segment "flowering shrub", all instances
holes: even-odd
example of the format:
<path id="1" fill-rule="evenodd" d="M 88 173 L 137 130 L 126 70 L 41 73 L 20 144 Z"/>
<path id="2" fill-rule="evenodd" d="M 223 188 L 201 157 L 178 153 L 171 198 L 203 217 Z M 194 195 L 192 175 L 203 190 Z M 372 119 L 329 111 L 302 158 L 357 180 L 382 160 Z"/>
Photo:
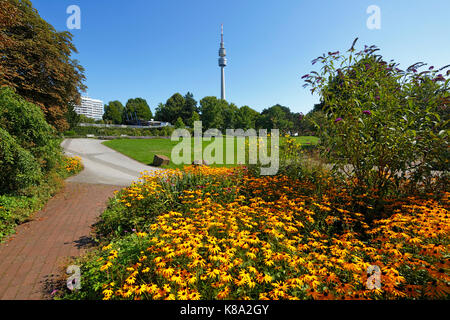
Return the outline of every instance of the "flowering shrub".
<path id="1" fill-rule="evenodd" d="M 83 285 L 81 291 L 70 294 L 66 298 L 113 299 L 359 299 L 439 298 L 449 297 L 448 255 L 450 226 L 448 212 L 448 193 L 441 201 L 411 197 L 401 200 L 393 200 L 389 203 L 390 213 L 369 225 L 365 222 L 364 215 L 351 206 L 348 194 L 333 186 L 333 181 L 324 179 L 328 192 L 320 196 L 315 193 L 316 187 L 309 181 L 289 178 L 285 175 L 254 177 L 244 170 L 200 167 L 187 167 L 185 173 L 171 169 L 157 176 L 143 175 L 142 182 L 125 189 L 116 195 L 114 206 L 120 206 L 123 214 L 140 211 L 141 216 L 151 217 L 149 224 L 141 223 L 132 234 L 112 239 L 82 265 Z M 163 211 L 151 212 L 141 204 L 162 197 L 162 189 L 166 194 L 160 201 L 170 200 L 176 205 Z M 381 287 L 369 289 L 367 269 L 374 265 L 381 269 Z M 366 194 L 359 197 L 361 204 L 370 205 Z M 202 184 L 190 184 L 189 179 L 195 179 Z"/>
<path id="2" fill-rule="evenodd" d="M 304 76 L 306 86 L 310 86 L 312 92 L 317 92 L 321 98 L 321 109 L 327 117 L 327 123 L 320 128 L 319 132 L 322 144 L 324 157 L 334 164 L 335 174 L 344 175 L 346 179 L 350 178 L 354 185 L 353 192 L 361 194 L 371 190 L 382 199 L 389 194 L 398 193 L 405 178 L 409 179 L 409 186 L 413 193 L 419 190 L 439 190 L 448 177 L 448 111 L 446 112 L 449 97 L 450 71 L 444 72 L 450 65 L 437 69 L 419 70 L 426 65 L 419 62 L 402 71 L 397 63 L 384 61 L 382 57 L 377 54 L 378 48 L 371 46 L 357 53 L 354 47 L 356 39 L 348 53 L 330 52 L 313 60 L 322 64 L 320 73 L 314 71 Z M 441 170 L 441 179 L 434 179 L 433 170 Z"/>

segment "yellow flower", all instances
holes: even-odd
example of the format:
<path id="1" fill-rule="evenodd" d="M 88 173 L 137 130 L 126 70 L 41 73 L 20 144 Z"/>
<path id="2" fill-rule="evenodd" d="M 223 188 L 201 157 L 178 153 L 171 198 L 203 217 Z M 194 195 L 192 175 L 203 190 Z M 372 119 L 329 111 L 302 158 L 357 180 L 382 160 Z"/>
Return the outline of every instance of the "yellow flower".
<path id="1" fill-rule="evenodd" d="M 135 234 L 139 237 L 143 238 L 147 236 L 148 234 L 144 232 L 138 232 Z"/>
<path id="2" fill-rule="evenodd" d="M 267 283 L 271 283 L 273 279 L 270 275 L 266 274 L 265 275 L 263 279 L 264 282 Z"/>
<path id="3" fill-rule="evenodd" d="M 112 267 L 112 263 L 108 261 L 108 262 L 101 267 L 100 270 L 103 271 L 107 270 L 111 265 Z"/>
<path id="4" fill-rule="evenodd" d="M 130 277 L 126 279 L 126 282 L 129 284 L 134 284 L 136 280 L 135 277 Z"/>

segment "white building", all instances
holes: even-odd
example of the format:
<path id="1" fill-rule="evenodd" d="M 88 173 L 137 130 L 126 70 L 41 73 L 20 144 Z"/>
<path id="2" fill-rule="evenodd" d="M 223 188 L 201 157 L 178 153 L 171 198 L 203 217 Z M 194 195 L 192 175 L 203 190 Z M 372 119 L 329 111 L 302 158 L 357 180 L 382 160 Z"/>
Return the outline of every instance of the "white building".
<path id="1" fill-rule="evenodd" d="M 81 105 L 74 108 L 75 112 L 80 115 L 84 115 L 89 118 L 91 118 L 97 120 L 101 120 L 103 116 L 104 112 L 104 108 L 103 101 L 89 98 L 87 97 L 81 97 Z"/>

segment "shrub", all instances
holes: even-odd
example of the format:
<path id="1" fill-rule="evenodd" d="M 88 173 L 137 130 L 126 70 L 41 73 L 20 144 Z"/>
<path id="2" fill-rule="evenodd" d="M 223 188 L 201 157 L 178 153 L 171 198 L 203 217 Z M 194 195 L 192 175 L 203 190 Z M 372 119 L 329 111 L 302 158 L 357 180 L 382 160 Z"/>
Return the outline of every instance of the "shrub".
<path id="1" fill-rule="evenodd" d="M 342 55 L 337 52 L 331 52 L 315 59 L 323 65 L 320 74 L 314 71 L 304 76 L 307 86 L 311 86 L 311 90 L 320 94 L 322 102 L 322 110 L 328 119 L 319 132 L 322 145 L 322 155 L 334 165 L 334 174 L 343 176 L 353 184 L 352 192 L 356 194 L 374 193 L 381 200 L 390 193 L 401 192 L 402 184 L 409 180 L 410 192 L 416 191 L 428 186 L 432 180 L 432 165 L 442 164 L 449 168 L 442 156 L 448 147 L 448 123 L 439 113 L 439 108 L 449 93 L 449 80 L 437 73 L 443 70 L 428 70 L 418 73 L 418 69 L 426 64 L 416 64 L 410 67 L 406 71 L 400 70 L 395 62 L 387 63 L 376 53 L 378 49 L 372 46 L 355 54 L 354 43 L 348 55 Z"/>
<path id="2" fill-rule="evenodd" d="M 37 106 L 26 101 L 6 86 L 0 89 L 0 127 L 4 130 L 24 149 L 30 152 L 41 168 L 43 172 L 48 172 L 61 162 L 61 158 L 62 154 L 59 145 L 59 140 L 56 138 L 54 129 L 46 122 L 45 117 L 41 109 Z"/>
<path id="3" fill-rule="evenodd" d="M 0 128 L 0 164 L 1 168 L 0 173 L 0 194 L 20 190 L 39 183 L 42 177 L 42 173 L 39 164 L 32 154 L 17 143 L 15 139 L 7 132 L 4 129 Z"/>
<path id="4" fill-rule="evenodd" d="M 45 203 L 62 185 L 63 178 L 79 171 L 82 167 L 78 159 L 65 159 L 64 163 L 60 145 L 61 140 L 55 136 L 55 131 L 46 122 L 43 113 L 40 108 L 26 101 L 9 89 L 3 86 L 0 90 L 0 218 L 0 240 L 7 235 L 14 231 L 15 226 L 27 220 L 32 213 L 40 209 Z"/>

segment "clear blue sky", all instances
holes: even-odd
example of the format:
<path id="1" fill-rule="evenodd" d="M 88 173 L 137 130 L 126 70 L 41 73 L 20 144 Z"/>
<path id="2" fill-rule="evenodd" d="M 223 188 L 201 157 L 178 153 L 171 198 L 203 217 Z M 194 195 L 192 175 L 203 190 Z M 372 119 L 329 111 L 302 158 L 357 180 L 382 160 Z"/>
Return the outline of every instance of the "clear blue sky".
<path id="1" fill-rule="evenodd" d="M 278 103 L 289 106 L 293 111 L 307 113 L 319 99 L 302 86 L 301 76 L 314 69 L 310 61 L 327 51 L 348 50 L 354 38 L 359 37 L 359 48 L 366 44 L 378 46 L 386 60 L 394 59 L 404 68 L 415 62 L 422 61 L 438 67 L 450 64 L 450 0 L 338 0 L 319 1 L 295 0 L 235 0 L 231 1 L 199 0 L 31 0 L 41 16 L 59 31 L 67 30 L 66 21 L 69 16 L 65 9 L 70 5 L 78 5 L 81 10 L 81 30 L 71 30 L 79 54 L 74 56 L 86 69 L 88 92 L 90 97 L 107 101 L 118 100 L 125 104 L 129 98 L 144 97 L 153 111 L 159 102 L 164 102 L 175 92 L 192 92 L 197 101 L 206 96 L 220 96 L 220 70 L 217 63 L 220 38 L 220 24 L 224 22 L 225 40 L 229 63 L 226 69 L 227 100 L 239 106 L 247 105 L 259 111 Z M 371 5 L 377 5 L 381 10 L 381 30 L 369 30 L 365 24 L 369 16 L 365 10 Z"/>

